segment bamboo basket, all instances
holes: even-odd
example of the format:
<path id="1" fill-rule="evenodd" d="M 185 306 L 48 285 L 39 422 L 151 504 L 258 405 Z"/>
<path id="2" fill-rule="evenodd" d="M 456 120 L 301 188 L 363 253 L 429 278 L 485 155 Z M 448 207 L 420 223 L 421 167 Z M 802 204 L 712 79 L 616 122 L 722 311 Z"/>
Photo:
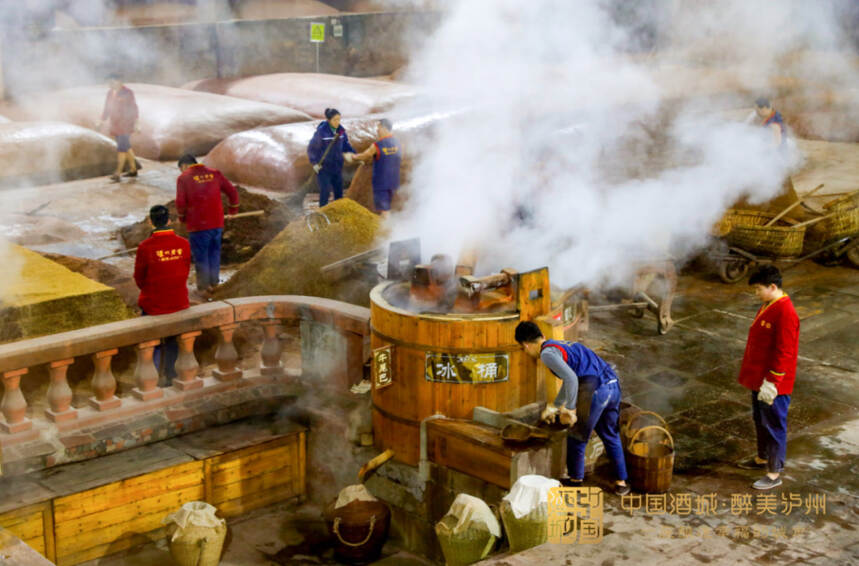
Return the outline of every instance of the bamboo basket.
<path id="1" fill-rule="evenodd" d="M 222 550 L 227 531 L 226 523 L 215 527 L 207 527 L 190 524 L 186 528 L 182 529 L 178 537 L 169 543 L 170 553 L 177 566 L 215 566 L 219 564 Z"/>
<path id="2" fill-rule="evenodd" d="M 808 227 L 807 236 L 808 241 L 823 245 L 842 238 L 859 235 L 859 207 L 839 206 L 833 208 L 832 215 L 827 217 L 820 221 Z"/>
<path id="3" fill-rule="evenodd" d="M 497 538 L 481 525 L 477 526 L 473 525 L 456 535 L 453 531 L 458 519 L 451 515 L 447 515 L 434 526 L 445 560 L 446 566 L 465 566 L 481 560 L 487 556 L 492 549 Z"/>
<path id="4" fill-rule="evenodd" d="M 527 515 L 520 518 L 516 518 L 509 503 L 505 500 L 501 504 L 500 508 L 503 525 L 508 537 L 511 552 L 518 552 L 545 543 L 548 537 L 548 517 L 545 510 L 539 507 Z"/>
<path id="5" fill-rule="evenodd" d="M 734 225 L 726 237 L 726 241 L 731 245 L 749 252 L 774 257 L 791 257 L 799 255 L 802 251 L 803 244 L 806 227 L 776 226 L 757 226 L 753 225 L 745 226 Z"/>
<path id="6" fill-rule="evenodd" d="M 645 493 L 664 493 L 670 488 L 673 473 L 674 457 L 674 443 L 673 438 L 666 428 L 654 425 L 639 429 L 631 438 L 626 451 L 626 461 L 628 468 L 630 482 L 634 490 Z M 651 431 L 659 433 L 661 437 L 658 441 L 650 435 Z M 648 441 L 638 440 L 643 434 L 647 434 Z"/>

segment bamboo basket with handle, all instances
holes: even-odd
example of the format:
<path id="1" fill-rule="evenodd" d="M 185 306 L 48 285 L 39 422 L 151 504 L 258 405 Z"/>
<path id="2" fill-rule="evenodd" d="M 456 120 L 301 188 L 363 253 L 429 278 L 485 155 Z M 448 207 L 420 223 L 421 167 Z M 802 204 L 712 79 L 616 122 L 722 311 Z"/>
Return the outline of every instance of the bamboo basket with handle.
<path id="1" fill-rule="evenodd" d="M 675 450 L 673 437 L 667 429 L 656 425 L 652 425 L 640 429 L 634 433 L 627 446 L 626 459 L 629 475 L 629 479 L 633 489 L 645 493 L 664 493 L 670 488 L 673 472 Z M 651 432 L 661 433 L 662 438 L 657 442 Z M 648 440 L 643 441 L 638 438 L 646 433 Z"/>
<path id="2" fill-rule="evenodd" d="M 626 446 L 634 433 L 642 427 L 635 426 L 640 417 L 646 417 L 650 419 L 655 419 L 659 421 L 660 426 L 667 429 L 667 424 L 663 417 L 656 413 L 651 411 L 639 410 L 623 423 L 621 423 L 620 430 L 620 434 L 622 445 Z"/>

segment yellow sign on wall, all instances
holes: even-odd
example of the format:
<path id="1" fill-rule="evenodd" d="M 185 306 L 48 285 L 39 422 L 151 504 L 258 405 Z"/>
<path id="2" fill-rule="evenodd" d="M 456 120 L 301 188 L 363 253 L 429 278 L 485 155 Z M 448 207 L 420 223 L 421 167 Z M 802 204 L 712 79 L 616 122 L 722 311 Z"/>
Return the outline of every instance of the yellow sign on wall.
<path id="1" fill-rule="evenodd" d="M 505 352 L 497 353 L 483 353 L 457 354 L 433 352 L 425 352 L 425 376 L 427 381 L 450 383 L 470 383 L 477 384 L 503 382 L 508 380 L 509 354 Z"/>
<path id="2" fill-rule="evenodd" d="M 373 350 L 373 356 L 372 371 L 374 386 L 377 390 L 388 386 L 392 384 L 393 373 L 392 372 L 393 352 L 391 344 Z"/>
<path id="3" fill-rule="evenodd" d="M 325 23 L 312 22 L 310 30 L 310 41 L 314 43 L 321 43 L 325 41 Z"/>

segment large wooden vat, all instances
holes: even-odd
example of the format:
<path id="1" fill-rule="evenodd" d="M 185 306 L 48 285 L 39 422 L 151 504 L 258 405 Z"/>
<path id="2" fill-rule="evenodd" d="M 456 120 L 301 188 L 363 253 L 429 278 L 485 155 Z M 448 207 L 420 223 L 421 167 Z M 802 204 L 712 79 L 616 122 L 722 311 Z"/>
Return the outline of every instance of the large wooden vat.
<path id="1" fill-rule="evenodd" d="M 409 284 L 394 282 L 382 283 L 371 292 L 371 314 L 373 359 L 373 424 L 376 448 L 393 450 L 398 461 L 417 466 L 420 456 L 420 423 L 429 416 L 439 414 L 452 418 L 471 418 L 475 405 L 505 412 L 545 398 L 544 381 L 538 378 L 535 361 L 527 356 L 514 339 L 514 331 L 521 318 L 543 314 L 548 308 L 548 281 L 546 277 L 545 292 L 520 293 L 530 304 L 513 305 L 512 312 L 493 314 L 430 314 L 411 312 L 393 305 L 390 298 Z"/>

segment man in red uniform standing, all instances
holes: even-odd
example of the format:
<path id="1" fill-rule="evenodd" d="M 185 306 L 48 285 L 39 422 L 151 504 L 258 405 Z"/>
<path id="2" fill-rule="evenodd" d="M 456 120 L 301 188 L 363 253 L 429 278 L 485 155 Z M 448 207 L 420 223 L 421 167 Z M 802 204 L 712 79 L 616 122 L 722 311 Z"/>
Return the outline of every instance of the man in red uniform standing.
<path id="1" fill-rule="evenodd" d="M 767 475 L 753 483 L 753 489 L 766 490 L 781 485 L 780 473 L 783 469 L 786 455 L 787 429 L 787 414 L 795 379 L 798 353 L 799 318 L 790 299 L 782 288 L 782 277 L 777 267 L 765 264 L 750 277 L 749 283 L 763 304 L 759 310 L 750 329 L 738 380 L 743 386 L 752 391 L 753 416 L 757 439 L 757 456 L 738 465 L 744 469 L 767 468 Z"/>
<path id="2" fill-rule="evenodd" d="M 179 159 L 178 166 L 182 172 L 177 180 L 176 206 L 180 221 L 186 224 L 189 236 L 193 259 L 196 271 L 197 289 L 202 292 L 211 292 L 219 282 L 221 240 L 224 226 L 224 216 L 221 195 L 222 191 L 229 199 L 229 215 L 238 213 L 239 197 L 236 188 L 218 171 L 198 163 L 192 155 L 186 154 Z"/>
<path id="3" fill-rule="evenodd" d="M 189 242 L 176 234 L 169 227 L 169 211 L 164 205 L 155 205 L 150 210 L 149 220 L 154 229 L 151 236 L 142 242 L 138 248 L 135 260 L 134 279 L 141 291 L 137 302 L 144 315 L 158 315 L 171 313 L 189 308 L 187 280 L 190 269 L 191 253 Z M 178 355 L 178 345 L 174 336 L 164 340 L 164 374 L 169 385 L 176 374 L 174 365 Z M 155 353 L 155 362 L 157 368 L 160 364 L 161 348 L 157 347 Z"/>
<path id="4" fill-rule="evenodd" d="M 137 177 L 136 159 L 130 143 L 130 135 L 137 131 L 138 109 L 133 92 L 123 84 L 117 75 L 109 76 L 110 84 L 110 89 L 107 94 L 102 115 L 97 127 L 100 131 L 104 122 L 108 120 L 110 135 L 116 139 L 118 156 L 116 172 L 110 178 L 112 182 L 118 182 L 127 162 L 130 171 L 125 175 L 131 177 Z"/>

